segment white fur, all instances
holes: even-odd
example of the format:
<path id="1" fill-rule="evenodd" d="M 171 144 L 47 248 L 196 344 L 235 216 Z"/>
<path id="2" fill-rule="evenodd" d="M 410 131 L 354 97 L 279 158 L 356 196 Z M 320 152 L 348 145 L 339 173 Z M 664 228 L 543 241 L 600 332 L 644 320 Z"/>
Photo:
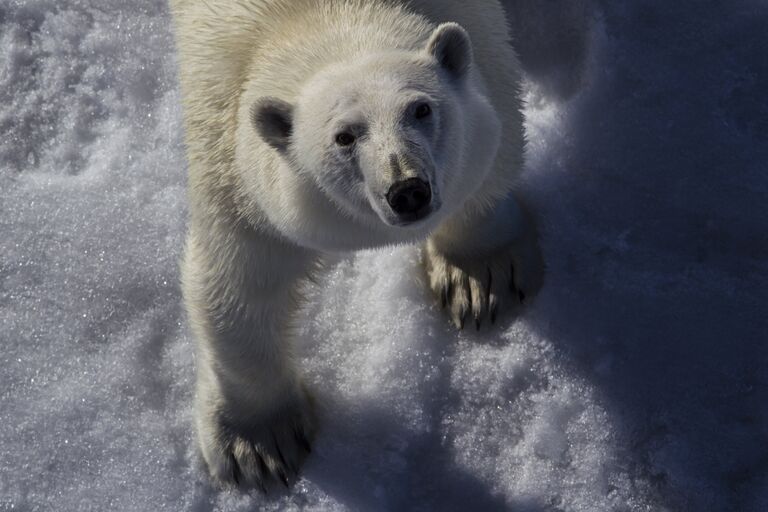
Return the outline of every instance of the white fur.
<path id="1" fill-rule="evenodd" d="M 190 226 L 183 268 L 183 292 L 198 345 L 197 428 L 202 453 L 215 480 L 265 487 L 274 481 L 294 478 L 315 428 L 312 408 L 291 355 L 290 322 L 302 281 L 318 269 L 322 254 L 426 239 L 425 260 L 431 288 L 449 304 L 454 321 L 462 326 L 466 315 L 493 317 L 511 279 L 524 294 L 533 294 L 540 285 L 542 268 L 533 222 L 509 192 L 522 163 L 523 135 L 517 92 L 519 73 L 501 8 L 494 0 L 480 4 L 455 0 L 172 0 L 177 32 L 190 173 Z M 416 177 L 431 186 L 430 215 L 405 225 L 386 198 L 394 183 Z M 350 148 L 334 142 L 340 130 L 358 137 Z M 431 106 L 430 116 L 416 119 L 414 109 L 425 102 Z M 277 120 L 290 119 L 291 131 L 287 136 Z"/>

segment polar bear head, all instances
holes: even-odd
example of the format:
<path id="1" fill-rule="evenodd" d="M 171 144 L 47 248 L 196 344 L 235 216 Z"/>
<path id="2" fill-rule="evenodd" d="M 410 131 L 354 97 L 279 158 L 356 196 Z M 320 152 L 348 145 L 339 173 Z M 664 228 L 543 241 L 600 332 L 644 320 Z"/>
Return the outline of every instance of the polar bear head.
<path id="1" fill-rule="evenodd" d="M 376 51 L 325 67 L 304 84 L 294 104 L 271 97 L 260 98 L 251 106 L 250 119 L 256 132 L 297 175 L 312 183 L 341 214 L 342 218 L 389 234 L 390 239 L 397 239 L 393 232 L 426 232 L 460 207 L 482 183 L 491 167 L 498 147 L 501 128 L 498 116 L 485 95 L 473 63 L 472 47 L 468 33 L 456 23 L 445 23 L 433 30 L 424 46 L 416 50 Z"/>

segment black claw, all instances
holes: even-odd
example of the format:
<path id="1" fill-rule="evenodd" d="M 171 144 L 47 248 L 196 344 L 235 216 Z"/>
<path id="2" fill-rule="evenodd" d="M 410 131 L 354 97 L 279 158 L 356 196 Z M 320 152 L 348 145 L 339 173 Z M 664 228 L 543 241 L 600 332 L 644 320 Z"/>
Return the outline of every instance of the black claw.
<path id="1" fill-rule="evenodd" d="M 238 486 L 240 485 L 241 471 L 236 459 L 233 453 L 229 454 L 232 471 L 232 477 L 236 485 Z"/>
<path id="2" fill-rule="evenodd" d="M 492 324 L 495 324 L 497 312 L 497 307 L 494 303 L 494 305 L 491 309 L 490 314 L 490 320 Z"/>
<path id="3" fill-rule="evenodd" d="M 282 482 L 286 489 L 290 488 L 289 487 L 289 482 L 284 472 L 280 469 L 277 470 L 277 471 L 279 479 Z"/>
<path id="4" fill-rule="evenodd" d="M 448 298 L 447 287 L 443 287 L 443 292 L 441 295 L 441 308 L 445 310 L 446 304 L 447 306 Z"/>
<path id="5" fill-rule="evenodd" d="M 476 330 L 479 331 L 481 326 L 481 321 L 479 317 L 477 317 L 476 316 L 475 321 Z"/>
<path id="6" fill-rule="evenodd" d="M 521 304 L 524 304 L 526 296 L 525 295 L 523 292 L 518 290 L 518 296 Z"/>
<path id="7" fill-rule="evenodd" d="M 273 442 L 278 455 L 280 461 L 283 465 L 287 467 L 288 465 L 280 449 L 279 445 L 275 436 L 273 432 L 272 434 Z"/>
<path id="8" fill-rule="evenodd" d="M 278 444 L 273 432 L 273 442 L 275 446 L 279 459 L 283 466 L 294 474 L 298 473 L 297 469 L 292 466 L 288 464 L 281 451 Z M 285 474 L 282 470 L 277 470 L 279 471 L 279 475 L 284 484 L 288 486 L 287 480 Z"/>
<path id="9" fill-rule="evenodd" d="M 297 441 L 301 446 L 307 453 L 311 453 L 311 446 L 304 434 L 303 430 L 295 430 L 295 437 Z"/>
<path id="10" fill-rule="evenodd" d="M 264 477 L 269 474 L 269 470 L 266 464 L 261 455 L 257 453 L 257 459 L 259 466 L 259 470 L 262 476 L 263 477 Z"/>
<path id="11" fill-rule="evenodd" d="M 260 478 L 257 482 L 259 488 L 262 493 L 266 495 L 267 493 L 266 487 L 265 486 L 261 479 Z"/>
<path id="12" fill-rule="evenodd" d="M 489 266 L 487 269 L 488 279 L 488 281 L 486 293 L 486 303 L 490 303 L 490 298 L 492 287 L 492 274 Z"/>
<path id="13" fill-rule="evenodd" d="M 510 277 L 509 288 L 512 293 L 516 292 L 517 290 L 514 277 L 515 269 L 514 264 L 510 264 Z"/>
<path id="14" fill-rule="evenodd" d="M 460 312 L 459 319 L 459 330 L 463 330 L 465 325 L 466 313 L 465 309 Z"/>

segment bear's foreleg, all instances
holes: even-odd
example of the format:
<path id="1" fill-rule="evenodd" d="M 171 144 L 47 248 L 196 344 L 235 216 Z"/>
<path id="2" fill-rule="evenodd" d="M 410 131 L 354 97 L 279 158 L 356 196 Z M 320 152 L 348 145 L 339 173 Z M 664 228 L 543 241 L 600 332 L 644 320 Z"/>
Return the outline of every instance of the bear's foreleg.
<path id="1" fill-rule="evenodd" d="M 466 209 L 451 217 L 437 229 L 427 241 L 424 250 L 424 261 L 430 287 L 443 306 L 448 308 L 452 321 L 461 330 L 467 320 L 473 320 L 478 330 L 486 314 L 493 324 L 500 308 L 514 309 L 534 296 L 541 286 L 544 272 L 544 263 L 539 246 L 537 229 L 533 217 L 521 201 L 510 193 L 507 198 L 497 203 L 493 209 L 480 213 Z"/>
<path id="2" fill-rule="evenodd" d="M 290 319 L 296 305 L 299 284 L 315 260 L 315 254 L 269 237 L 257 235 L 246 229 L 219 230 L 208 227 L 197 236 L 193 228 L 188 238 L 183 269 L 184 296 L 190 321 L 197 340 L 197 375 L 196 422 L 199 444 L 211 475 L 221 484 L 267 489 L 276 482 L 287 484 L 296 477 L 300 464 L 309 452 L 314 423 L 311 404 L 294 366 L 290 335 Z"/>

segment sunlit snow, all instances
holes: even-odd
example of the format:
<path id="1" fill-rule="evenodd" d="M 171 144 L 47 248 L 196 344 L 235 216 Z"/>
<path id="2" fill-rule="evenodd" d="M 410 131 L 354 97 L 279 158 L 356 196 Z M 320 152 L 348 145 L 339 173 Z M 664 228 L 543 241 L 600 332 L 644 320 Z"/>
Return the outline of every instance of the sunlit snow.
<path id="1" fill-rule="evenodd" d="M 406 510 L 623 511 L 768 511 L 768 58 L 768 4 L 761 0 L 692 3 L 661 0 L 556 3 L 527 0 L 506 1 L 527 75 L 524 93 L 529 137 L 528 164 L 520 186 L 540 214 L 548 277 L 541 295 L 518 318 L 504 316 L 495 328 L 456 332 L 424 289 L 417 248 L 404 247 L 348 256 L 311 290 L 298 335 L 307 380 L 321 403 L 322 429 L 299 482 L 290 492 L 270 496 L 211 488 L 195 448 L 192 424 L 193 344 L 180 300 L 178 264 L 185 228 L 185 163 L 171 21 L 163 0 L 0 0 L 0 511 Z"/>

